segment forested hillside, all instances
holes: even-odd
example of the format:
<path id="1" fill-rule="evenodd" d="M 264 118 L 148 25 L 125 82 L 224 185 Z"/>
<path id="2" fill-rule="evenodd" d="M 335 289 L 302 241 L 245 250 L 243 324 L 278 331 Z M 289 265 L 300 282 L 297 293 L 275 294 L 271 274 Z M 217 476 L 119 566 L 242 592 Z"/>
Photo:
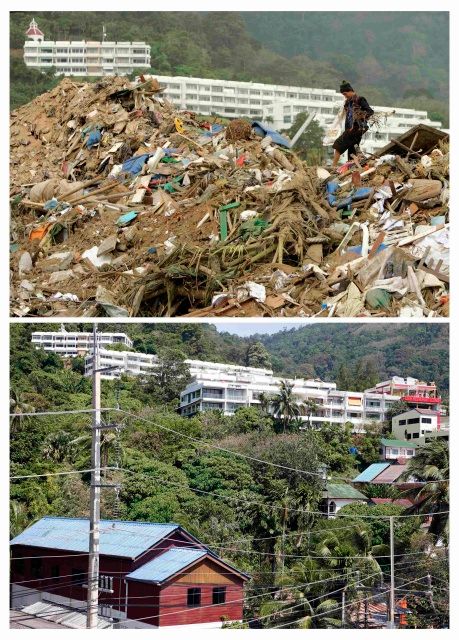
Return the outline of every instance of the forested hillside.
<path id="1" fill-rule="evenodd" d="M 101 39 L 103 24 L 106 29 L 108 40 L 143 40 L 151 45 L 152 73 L 218 78 L 329 88 L 336 89 L 343 77 L 347 78 L 374 103 L 427 109 L 432 117 L 448 122 L 448 13 L 392 13 L 370 12 L 361 13 L 293 12 L 75 12 L 11 12 L 10 29 L 10 48 L 19 52 L 23 46 L 25 32 L 33 16 L 48 39 Z M 15 107 L 39 94 L 30 88 L 27 94 L 19 86 L 23 63 L 15 58 L 11 76 L 11 104 Z"/>
<path id="2" fill-rule="evenodd" d="M 360 390 L 379 380 L 387 379 L 393 375 L 417 377 L 426 381 L 435 380 L 444 398 L 449 397 L 449 329 L 447 324 L 417 324 L 404 325 L 388 323 L 357 324 L 347 323 L 308 324 L 304 327 L 281 331 L 273 335 L 261 334 L 246 338 L 227 333 L 219 333 L 213 324 L 202 323 L 123 324 L 105 323 L 100 325 L 100 331 L 116 331 L 125 330 L 133 340 L 135 350 L 147 353 L 159 353 L 163 348 L 183 352 L 183 357 L 248 366 L 271 366 L 277 376 L 321 378 L 326 381 L 336 381 L 343 388 L 346 381 L 350 390 Z M 34 327 L 30 324 L 20 328 L 22 342 L 28 344 Z M 261 342 L 267 351 L 266 356 L 261 358 L 249 348 L 256 342 Z M 90 330 L 87 323 L 74 324 L 66 323 L 67 330 Z M 59 325 L 52 323 L 39 325 L 44 330 L 58 330 Z M 358 367 L 359 376 L 353 375 Z M 15 357 L 24 357 L 20 352 Z"/>

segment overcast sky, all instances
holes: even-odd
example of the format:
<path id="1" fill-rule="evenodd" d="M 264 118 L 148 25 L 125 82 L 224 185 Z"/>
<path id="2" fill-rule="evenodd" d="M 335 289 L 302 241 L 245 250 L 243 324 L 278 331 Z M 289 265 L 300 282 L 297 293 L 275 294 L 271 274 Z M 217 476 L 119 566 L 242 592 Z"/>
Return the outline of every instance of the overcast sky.
<path id="1" fill-rule="evenodd" d="M 253 322 L 255 321 L 245 322 L 238 318 L 236 322 L 213 322 L 219 332 L 228 332 L 243 337 L 250 336 L 257 333 L 262 334 L 273 334 L 283 330 L 295 328 L 309 324 L 310 321 L 302 319 L 298 321 L 290 320 L 288 322 L 282 321 L 265 321 Z"/>

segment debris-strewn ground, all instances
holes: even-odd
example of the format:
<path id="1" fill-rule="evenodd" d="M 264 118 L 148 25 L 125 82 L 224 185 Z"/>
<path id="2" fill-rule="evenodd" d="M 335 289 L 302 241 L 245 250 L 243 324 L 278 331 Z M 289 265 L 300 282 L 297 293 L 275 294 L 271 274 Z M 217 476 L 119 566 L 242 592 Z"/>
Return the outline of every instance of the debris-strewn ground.
<path id="1" fill-rule="evenodd" d="M 448 316 L 449 263 L 448 242 L 449 162 L 448 137 L 427 127 L 414 128 L 381 157 L 360 155 L 332 176 L 324 168 L 306 166 L 275 132 L 264 136 L 263 128 L 239 120 L 228 124 L 218 118 L 177 111 L 163 96 L 156 79 L 136 84 L 121 78 L 108 78 L 96 84 L 82 84 L 66 78 L 54 89 L 11 114 L 11 313 L 17 316 L 120 316 Z"/>

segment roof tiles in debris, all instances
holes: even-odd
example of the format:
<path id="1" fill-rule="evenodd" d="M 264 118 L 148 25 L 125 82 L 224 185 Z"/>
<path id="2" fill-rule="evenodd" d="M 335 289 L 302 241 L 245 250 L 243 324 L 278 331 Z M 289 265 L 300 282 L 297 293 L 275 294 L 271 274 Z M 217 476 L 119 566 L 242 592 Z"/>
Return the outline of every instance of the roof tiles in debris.
<path id="1" fill-rule="evenodd" d="M 120 557 L 135 558 L 179 528 L 179 525 L 172 523 L 152 523 L 125 521 L 101 520 L 100 525 L 100 552 L 105 555 Z M 36 547 L 86 553 L 89 551 L 88 543 L 89 537 L 89 519 L 76 518 L 44 517 L 10 541 L 11 545 L 21 544 Z"/>

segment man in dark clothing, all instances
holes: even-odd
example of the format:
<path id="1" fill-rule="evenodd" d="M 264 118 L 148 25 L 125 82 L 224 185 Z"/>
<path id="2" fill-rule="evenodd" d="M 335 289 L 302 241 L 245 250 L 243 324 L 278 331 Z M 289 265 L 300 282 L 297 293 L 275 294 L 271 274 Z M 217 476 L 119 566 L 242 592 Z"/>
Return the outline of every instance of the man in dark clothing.
<path id="1" fill-rule="evenodd" d="M 359 145 L 363 135 L 368 129 L 368 119 L 374 112 L 365 98 L 356 94 L 349 82 L 343 81 L 340 86 L 340 91 L 346 99 L 344 106 L 345 114 L 345 130 L 335 141 L 333 145 L 334 151 L 333 167 L 337 166 L 340 157 L 346 150 L 348 153 L 348 159 L 350 160 L 352 155 L 356 153 L 356 146 Z"/>

